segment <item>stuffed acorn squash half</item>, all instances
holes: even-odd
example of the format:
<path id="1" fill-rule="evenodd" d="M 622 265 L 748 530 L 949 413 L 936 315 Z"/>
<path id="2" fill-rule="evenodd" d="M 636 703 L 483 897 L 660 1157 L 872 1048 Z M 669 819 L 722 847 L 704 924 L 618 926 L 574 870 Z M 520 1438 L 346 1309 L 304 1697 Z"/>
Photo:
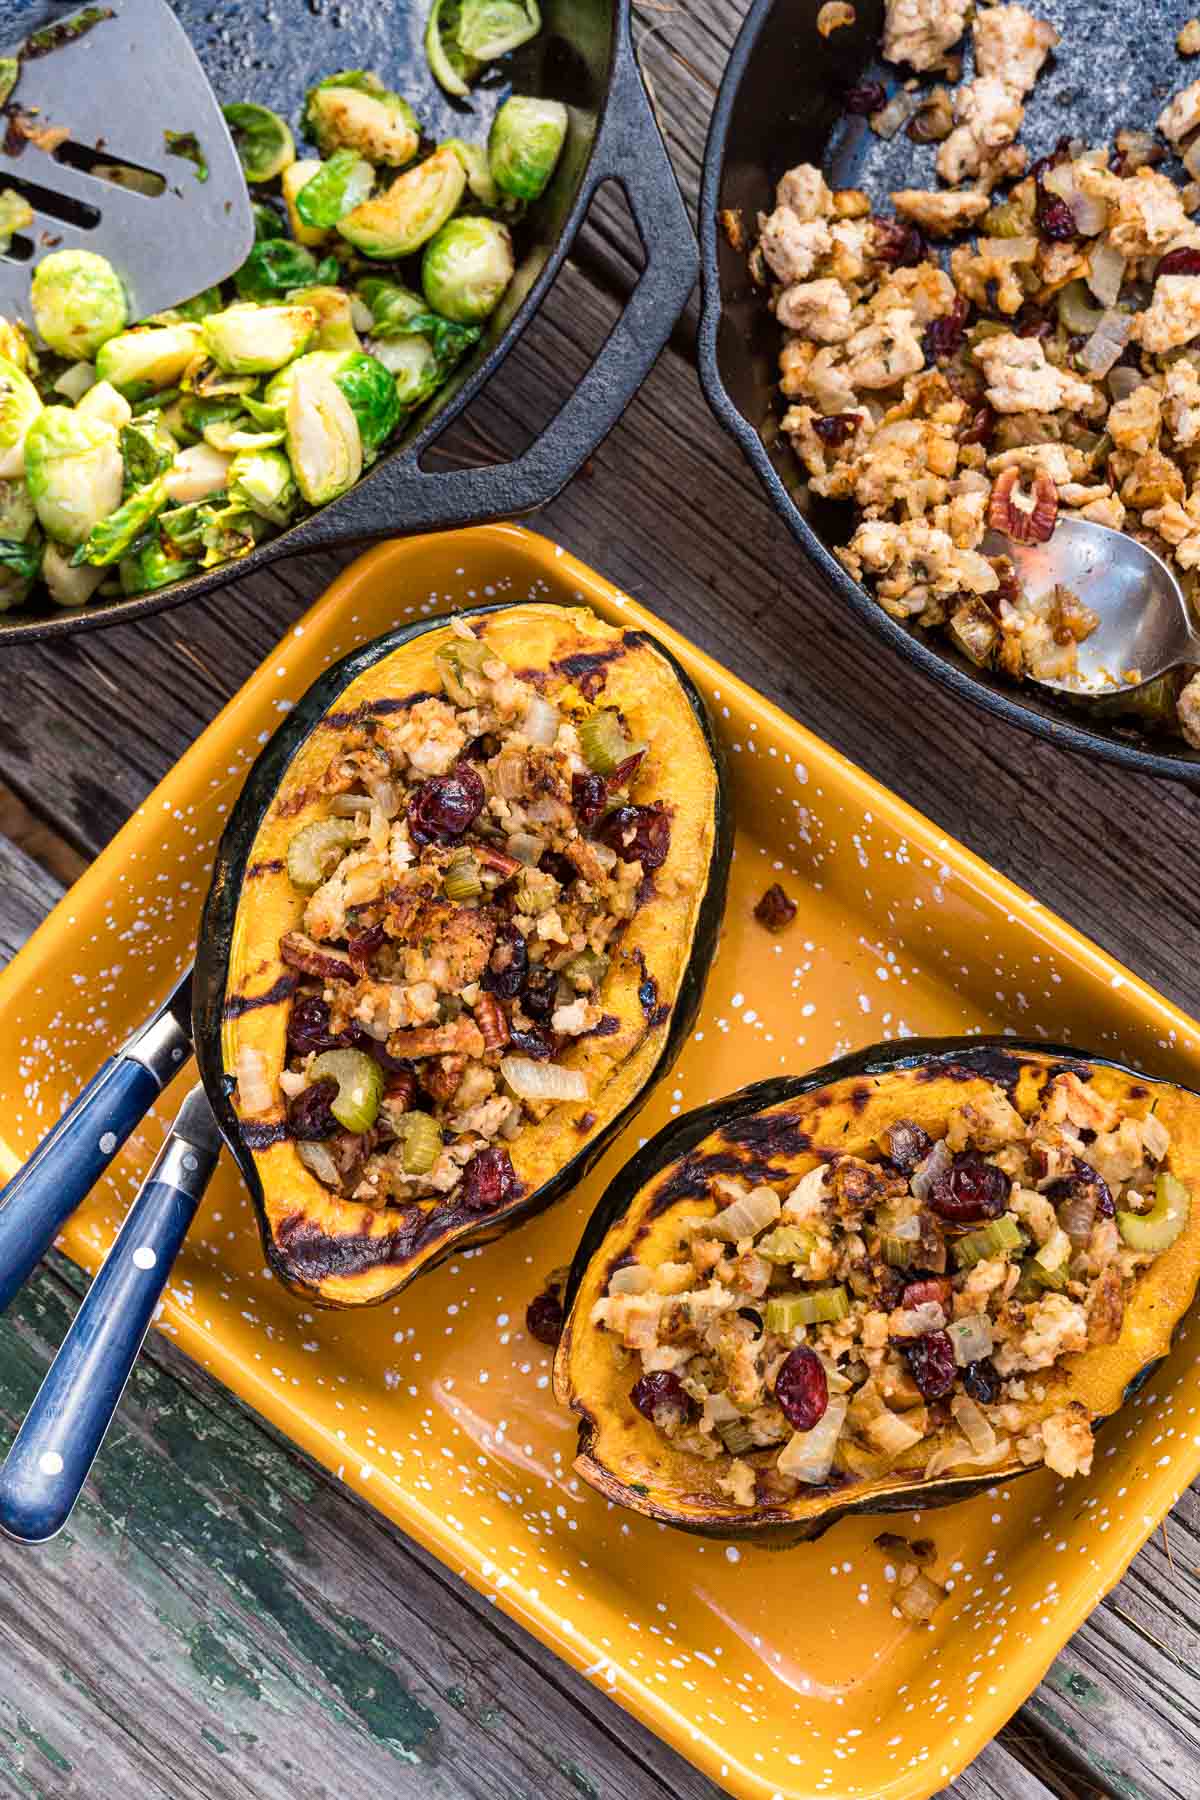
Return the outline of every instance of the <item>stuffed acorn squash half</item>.
<path id="1" fill-rule="evenodd" d="M 284 1281 L 314 1301 L 343 1306 L 385 1300 L 454 1249 L 495 1237 L 569 1192 L 673 1060 L 694 1018 L 722 912 L 732 836 L 716 746 L 702 702 L 684 671 L 643 632 L 613 627 L 586 610 L 545 603 L 489 608 L 400 630 L 346 659 L 313 687 L 255 765 L 223 844 L 203 933 L 202 1004 L 219 1018 L 232 1130 L 261 1219 L 269 1262 Z"/>
<path id="2" fill-rule="evenodd" d="M 570 1273 L 555 1371 L 556 1395 L 581 1416 L 578 1472 L 609 1499 L 691 1532 L 788 1544 L 817 1536 L 846 1512 L 906 1510 L 949 1502 L 1043 1464 L 1065 1476 L 1091 1469 L 1093 1424 L 1111 1413 L 1166 1350 L 1200 1275 L 1200 1096 L 1108 1062 L 1009 1039 L 964 1039 L 876 1047 L 799 1079 L 766 1081 L 673 1122 L 635 1156 L 597 1206 Z"/>

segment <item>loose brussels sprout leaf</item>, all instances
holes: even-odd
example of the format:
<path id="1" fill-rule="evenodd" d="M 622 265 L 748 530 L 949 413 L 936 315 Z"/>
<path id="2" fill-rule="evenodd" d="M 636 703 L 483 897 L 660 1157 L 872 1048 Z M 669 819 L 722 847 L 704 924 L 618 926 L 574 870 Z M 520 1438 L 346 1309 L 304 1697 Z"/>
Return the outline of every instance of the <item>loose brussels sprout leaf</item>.
<path id="1" fill-rule="evenodd" d="M 145 418 L 126 425 L 120 432 L 119 440 L 127 484 L 134 488 L 147 486 L 171 466 L 178 449 L 175 439 L 159 418 Z"/>
<path id="2" fill-rule="evenodd" d="M 256 513 L 277 526 L 286 527 L 300 503 L 300 496 L 288 457 L 277 449 L 244 452 L 236 456 L 230 470 L 229 498 L 231 503 Z"/>
<path id="3" fill-rule="evenodd" d="M 274 238 L 258 242 L 233 278 L 238 292 L 243 299 L 269 301 L 296 288 L 310 285 L 318 280 L 318 262 L 306 247 L 283 238 Z"/>
<path id="4" fill-rule="evenodd" d="M 109 382 L 129 399 L 139 399 L 177 383 L 202 347 L 203 340 L 199 324 L 187 322 L 172 326 L 136 328 L 109 339 L 101 348 L 95 360 L 98 378 Z"/>
<path id="5" fill-rule="evenodd" d="M 287 403 L 287 452 L 302 495 L 312 506 L 325 503 L 352 486 L 362 473 L 363 453 L 360 429 L 350 404 L 325 366 L 314 359 L 295 371 Z"/>
<path id="6" fill-rule="evenodd" d="M 89 251 L 65 250 L 49 254 L 35 269 L 31 289 L 31 302 L 36 329 L 49 348 L 70 359 L 91 360 L 103 345 L 123 330 L 128 316 L 126 296 L 115 271 L 105 258 Z"/>
<path id="7" fill-rule="evenodd" d="M 230 560 L 236 560 L 249 554 L 266 531 L 265 522 L 256 514 L 232 505 L 220 511 L 211 511 L 202 533 L 203 553 L 201 560 L 201 568 L 212 568 Z"/>
<path id="8" fill-rule="evenodd" d="M 159 515 L 157 529 L 167 554 L 182 554 L 202 549 L 202 533 L 213 505 L 219 501 L 223 507 L 228 496 L 222 491 L 213 496 L 210 503 L 198 502 L 168 508 Z"/>
<path id="9" fill-rule="evenodd" d="M 45 407 L 32 422 L 25 439 L 25 464 L 28 489 L 44 531 L 58 542 L 73 546 L 85 541 L 94 526 L 120 506 L 124 472 L 117 431 L 112 426 L 61 406 Z"/>
<path id="10" fill-rule="evenodd" d="M 289 127 L 281 117 L 266 107 L 253 103 L 233 103 L 222 108 L 248 182 L 265 182 L 279 175 L 296 160 L 295 144 Z"/>
<path id="11" fill-rule="evenodd" d="M 335 225 L 342 216 L 364 202 L 374 187 L 374 169 L 355 150 L 337 150 L 319 166 L 318 171 L 297 193 L 295 201 L 296 211 L 304 223 L 312 227 L 326 229 Z"/>
<path id="12" fill-rule="evenodd" d="M 317 311 L 319 322 L 316 345 L 319 350 L 346 351 L 362 349 L 353 321 L 353 304 L 350 295 L 341 287 L 323 284 L 294 290 L 290 297 L 294 304 L 312 307 Z"/>
<path id="13" fill-rule="evenodd" d="M 249 395 L 245 395 L 242 401 L 243 408 L 253 421 L 264 430 L 284 429 L 286 424 L 284 405 L 276 407 L 257 400 Z"/>
<path id="14" fill-rule="evenodd" d="M 85 566 L 75 567 L 63 549 L 52 541 L 45 544 L 40 573 L 49 595 L 57 605 L 76 607 L 86 604 L 105 578 L 105 570 Z"/>
<path id="15" fill-rule="evenodd" d="M 297 212 L 296 201 L 299 193 L 320 170 L 321 164 L 316 158 L 293 163 L 283 174 L 281 185 L 292 235 L 301 244 L 312 247 L 321 245 L 329 235 L 326 231 L 307 225 Z"/>
<path id="16" fill-rule="evenodd" d="M 305 115 L 305 128 L 326 157 L 341 149 L 353 151 L 373 163 L 399 168 L 409 162 L 419 149 L 420 131 L 412 106 L 399 95 L 383 88 L 367 89 L 335 76 L 310 90 Z"/>
<path id="17" fill-rule="evenodd" d="M 0 537 L 0 567 L 18 576 L 27 583 L 31 583 L 36 577 L 40 568 L 43 554 L 43 544 L 41 540 L 20 540 Z"/>
<path id="18" fill-rule="evenodd" d="M 254 374 L 234 374 L 226 371 L 217 363 L 208 359 L 202 349 L 180 378 L 183 392 L 205 398 L 244 397 L 258 387 L 258 376 Z"/>
<path id="19" fill-rule="evenodd" d="M 129 403 L 109 382 L 101 380 L 93 384 L 77 404 L 77 415 L 100 420 L 119 432 L 132 419 L 132 409 Z"/>
<path id="20" fill-rule="evenodd" d="M 439 147 L 453 150 L 463 166 L 469 192 L 483 205 L 489 207 L 497 207 L 503 198 L 492 175 L 487 154 L 480 146 L 456 138 L 447 140 Z"/>
<path id="21" fill-rule="evenodd" d="M 33 60 L 47 55 L 83 37 L 97 25 L 115 17 L 112 7 L 89 5 L 66 18 L 51 22 L 30 34 L 22 47 L 21 56 L 26 60 Z"/>
<path id="22" fill-rule="evenodd" d="M 28 429 L 42 410 L 42 402 L 33 384 L 21 370 L 5 356 L 0 356 L 0 477 L 7 479 L 21 476 L 24 472 L 24 446 Z"/>
<path id="23" fill-rule="evenodd" d="M 397 283 L 381 277 L 368 277 L 359 282 L 357 292 L 372 315 L 371 335 L 378 338 L 388 338 L 408 331 L 410 319 L 428 310 L 423 297 Z"/>
<path id="24" fill-rule="evenodd" d="M 414 332 L 402 337 L 391 338 L 379 343 L 376 352 L 378 359 L 393 377 L 398 401 L 403 411 L 410 411 L 430 396 L 442 382 L 443 374 L 438 358 L 429 339 L 422 334 Z"/>
<path id="25" fill-rule="evenodd" d="M 286 223 L 273 206 L 255 199 L 252 203 L 252 213 L 254 225 L 255 243 L 286 238 Z"/>
<path id="26" fill-rule="evenodd" d="M 470 84 L 478 74 L 480 65 L 464 56 L 457 39 L 457 29 L 461 8 L 460 0 L 433 0 L 424 35 L 424 47 L 429 68 L 435 79 L 446 92 L 458 98 L 468 97 Z"/>
<path id="27" fill-rule="evenodd" d="M 18 59 L 13 57 L 2 57 L 0 61 L 0 106 L 6 104 L 16 85 L 20 71 L 20 64 Z"/>
<path id="28" fill-rule="evenodd" d="M 459 205 L 467 182 L 461 162 L 452 150 L 443 148 L 409 171 L 399 176 L 385 193 L 372 198 L 338 221 L 337 230 L 345 239 L 369 257 L 388 260 L 409 255 L 434 235 Z"/>
<path id="29" fill-rule="evenodd" d="M 265 450 L 284 442 L 285 432 L 283 428 L 269 431 L 254 430 L 247 416 L 243 415 L 232 421 L 215 421 L 206 427 L 203 435 L 205 442 L 224 454 L 235 455 L 243 451 Z"/>
<path id="30" fill-rule="evenodd" d="M 73 566 L 88 564 L 94 567 L 106 567 L 120 561 L 166 505 L 168 496 L 164 479 L 160 477 L 145 487 L 135 489 L 123 503 L 108 516 L 94 524 L 87 537 L 76 550 L 71 560 Z"/>
<path id="31" fill-rule="evenodd" d="M 33 530 L 36 522 L 36 513 L 24 480 L 11 479 L 0 481 L 0 539 L 24 541 Z"/>
<path id="32" fill-rule="evenodd" d="M 456 31 L 457 43 L 464 56 L 481 64 L 509 53 L 532 39 L 541 29 L 541 14 L 536 0 L 461 0 Z"/>
<path id="33" fill-rule="evenodd" d="M 484 320 L 492 312 L 515 272 L 511 241 L 507 228 L 492 219 L 475 217 L 452 218 L 429 243 L 422 258 L 422 288 L 433 311 L 454 322 L 467 325 Z"/>
<path id="34" fill-rule="evenodd" d="M 10 247 L 13 234 L 31 226 L 34 218 L 33 210 L 26 198 L 10 188 L 0 189 L 0 253 L 7 253 Z"/>
<path id="35" fill-rule="evenodd" d="M 203 321 L 201 328 L 208 351 L 221 368 L 229 373 L 241 375 L 274 371 L 304 352 L 315 337 L 319 317 L 314 308 L 291 305 L 236 304 L 221 313 L 210 315 Z"/>
<path id="36" fill-rule="evenodd" d="M 169 501 L 176 505 L 186 506 L 225 492 L 231 458 L 202 442 L 180 451 L 164 478 Z"/>
<path id="37" fill-rule="evenodd" d="M 169 322 L 198 322 L 210 313 L 221 309 L 223 302 L 220 287 L 214 286 L 206 289 L 172 309 L 174 316 Z"/>
<path id="38" fill-rule="evenodd" d="M 500 107 L 493 120 L 488 149 L 491 171 L 498 187 L 505 193 L 519 200 L 530 201 L 540 197 L 552 175 L 564 143 L 568 120 L 566 108 L 558 102 L 514 95 Z"/>
<path id="39" fill-rule="evenodd" d="M 207 182 L 209 175 L 208 163 L 196 134 L 190 131 L 176 132 L 165 130 L 164 135 L 165 146 L 167 154 L 191 162 L 195 168 L 197 179 L 201 182 Z"/>
<path id="40" fill-rule="evenodd" d="M 120 562 L 119 571 L 123 593 L 132 595 L 156 590 L 199 570 L 199 562 L 186 558 L 156 537 L 149 537 L 133 547 L 129 555 Z"/>
<path id="41" fill-rule="evenodd" d="M 233 396 L 205 398 L 190 394 L 180 397 L 180 414 L 183 422 L 192 433 L 202 436 L 210 425 L 219 421 L 230 422 L 241 416 L 245 409 L 243 396 Z"/>

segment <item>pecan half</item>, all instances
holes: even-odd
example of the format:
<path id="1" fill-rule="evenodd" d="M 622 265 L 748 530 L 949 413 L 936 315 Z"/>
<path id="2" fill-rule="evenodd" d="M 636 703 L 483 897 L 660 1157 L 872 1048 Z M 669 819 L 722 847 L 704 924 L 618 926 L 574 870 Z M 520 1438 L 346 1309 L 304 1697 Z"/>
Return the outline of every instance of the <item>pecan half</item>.
<path id="1" fill-rule="evenodd" d="M 485 992 L 480 995 L 474 1006 L 475 1021 L 482 1034 L 485 1047 L 489 1051 L 499 1049 L 508 1043 L 510 1034 L 507 1017 L 499 1001 L 493 994 Z"/>
<path id="2" fill-rule="evenodd" d="M 1022 503 L 1023 495 L 1019 485 L 1020 473 L 1015 467 L 1002 471 L 993 486 L 988 509 L 988 523 L 991 528 L 1002 532 L 1015 542 L 1030 544 L 1048 541 L 1053 533 L 1058 511 L 1058 496 L 1055 483 L 1044 470 L 1037 469 L 1032 476 L 1032 504 Z"/>
<path id="3" fill-rule="evenodd" d="M 325 947 L 301 932 L 287 932 L 280 939 L 280 956 L 285 963 L 317 978 L 354 983 L 357 979 L 357 974 L 350 956 L 340 951 Z"/>
<path id="4" fill-rule="evenodd" d="M 482 1034 L 472 1018 L 465 1014 L 439 1025 L 397 1030 L 390 1035 L 387 1046 L 389 1054 L 399 1059 L 410 1058 L 415 1059 L 457 1052 L 470 1057 L 481 1057 L 484 1052 L 484 1042 Z"/>

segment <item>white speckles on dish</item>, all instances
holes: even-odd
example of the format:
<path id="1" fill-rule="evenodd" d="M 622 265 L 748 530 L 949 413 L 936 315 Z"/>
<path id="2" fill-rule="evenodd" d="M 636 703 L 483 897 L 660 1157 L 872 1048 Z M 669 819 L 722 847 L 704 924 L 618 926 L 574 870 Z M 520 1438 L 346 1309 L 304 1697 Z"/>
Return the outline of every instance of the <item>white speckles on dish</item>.
<path id="1" fill-rule="evenodd" d="M 54 1477 L 62 1473 L 64 1464 L 61 1454 L 55 1451 L 45 1451 L 39 1456 L 38 1463 L 39 1471 L 45 1476 Z"/>
<path id="2" fill-rule="evenodd" d="M 112 1156 L 117 1148 L 118 1141 L 116 1135 L 110 1131 L 102 1134 L 98 1141 L 98 1148 L 103 1156 Z"/>
<path id="3" fill-rule="evenodd" d="M 132 1260 L 135 1266 L 141 1270 L 146 1271 L 152 1270 L 156 1266 L 157 1258 L 155 1250 L 148 1245 L 140 1245 L 133 1251 Z"/>

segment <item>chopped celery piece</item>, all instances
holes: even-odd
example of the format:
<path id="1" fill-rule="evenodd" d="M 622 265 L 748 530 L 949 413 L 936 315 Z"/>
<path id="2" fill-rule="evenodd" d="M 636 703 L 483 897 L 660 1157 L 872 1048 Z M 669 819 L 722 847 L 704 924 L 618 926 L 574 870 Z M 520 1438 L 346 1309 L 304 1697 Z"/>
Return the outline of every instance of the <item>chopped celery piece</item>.
<path id="1" fill-rule="evenodd" d="M 754 1446 L 754 1437 L 748 1422 L 741 1417 L 719 1426 L 719 1433 L 724 1449 L 731 1455 L 739 1457 Z"/>
<path id="2" fill-rule="evenodd" d="M 453 901 L 460 902 L 476 898 L 483 892 L 478 863 L 471 851 L 460 851 L 453 855 L 444 873 L 443 884 L 446 897 Z"/>
<path id="3" fill-rule="evenodd" d="M 1119 1211 L 1116 1217 L 1121 1236 L 1128 1246 L 1138 1252 L 1156 1254 L 1170 1247 L 1185 1229 L 1190 1212 L 1190 1196 L 1184 1184 L 1172 1174 L 1164 1170 L 1156 1176 L 1154 1205 L 1147 1213 L 1137 1214 L 1130 1211 Z"/>
<path id="4" fill-rule="evenodd" d="M 442 1148 L 442 1130 L 437 1121 L 427 1113 L 416 1111 L 404 1115 L 402 1134 L 398 1133 L 401 1149 L 401 1160 L 404 1173 L 415 1175 L 427 1173 L 436 1163 Z"/>
<path id="5" fill-rule="evenodd" d="M 577 991 L 596 993 L 600 988 L 607 972 L 609 960 L 604 954 L 591 950 L 584 950 L 570 959 L 563 968 L 562 973 Z"/>
<path id="6" fill-rule="evenodd" d="M 611 775 L 645 746 L 635 744 L 627 737 L 619 715 L 614 709 L 604 708 L 579 723 L 578 732 L 581 748 L 590 769 L 602 775 Z"/>
<path id="7" fill-rule="evenodd" d="M 314 892 L 328 876 L 344 852 L 356 838 L 356 828 L 352 820 L 332 817 L 315 821 L 301 828 L 290 840 L 287 852 L 287 873 L 292 885 L 303 892 Z"/>
<path id="8" fill-rule="evenodd" d="M 756 1253 L 771 1262 L 784 1264 L 807 1261 L 817 1240 L 814 1233 L 803 1228 L 791 1226 L 779 1226 L 770 1232 L 754 1246 Z"/>
<path id="9" fill-rule="evenodd" d="M 1061 1291 L 1066 1288 L 1068 1277 L 1065 1269 L 1049 1270 L 1034 1257 L 1025 1260 L 1021 1266 L 1021 1277 L 1013 1293 L 1013 1298 L 1024 1301 L 1038 1298 L 1045 1291 Z"/>
<path id="10" fill-rule="evenodd" d="M 773 1297 L 768 1300 L 766 1310 L 766 1329 L 785 1336 L 800 1325 L 835 1323 L 849 1314 L 849 1299 L 844 1287 L 839 1285 L 810 1292 Z"/>
<path id="11" fill-rule="evenodd" d="M 913 1263 L 920 1245 L 920 1239 L 904 1238 L 886 1232 L 881 1239 L 881 1251 L 884 1262 L 891 1267 L 904 1269 Z"/>
<path id="12" fill-rule="evenodd" d="M 343 1049 L 324 1052 L 315 1058 L 310 1068 L 310 1079 L 314 1082 L 327 1078 L 333 1078 L 338 1084 L 338 1093 L 329 1105 L 334 1117 L 346 1130 L 359 1133 L 369 1130 L 376 1120 L 383 1084 L 382 1070 L 377 1062 L 362 1050 Z"/>
<path id="13" fill-rule="evenodd" d="M 984 1227 L 966 1234 L 953 1247 L 959 1269 L 970 1269 L 982 1260 L 1003 1256 L 1021 1249 L 1025 1241 L 1024 1235 L 1013 1218 L 1005 1214 L 999 1218 L 988 1222 Z"/>

